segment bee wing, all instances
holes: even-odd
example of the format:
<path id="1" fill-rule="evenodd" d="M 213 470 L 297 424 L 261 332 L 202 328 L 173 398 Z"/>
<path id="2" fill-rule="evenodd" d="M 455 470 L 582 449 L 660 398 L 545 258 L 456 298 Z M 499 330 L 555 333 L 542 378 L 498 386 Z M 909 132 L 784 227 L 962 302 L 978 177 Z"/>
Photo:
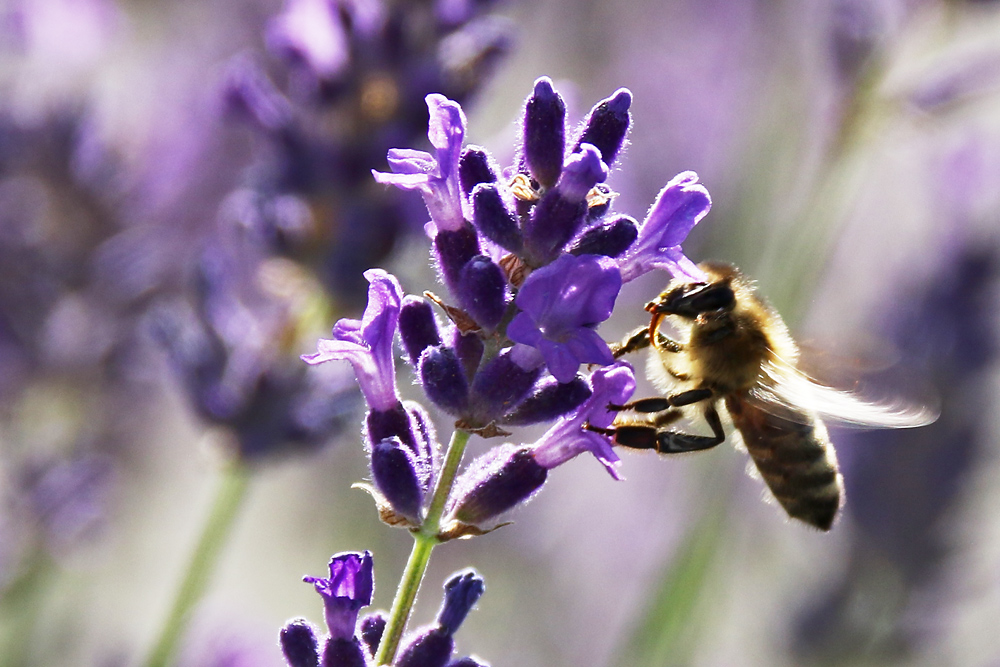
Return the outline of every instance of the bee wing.
<path id="1" fill-rule="evenodd" d="M 845 426 L 864 428 L 911 428 L 929 424 L 937 420 L 938 412 L 931 408 L 902 401 L 880 403 L 867 401 L 850 392 L 835 389 L 821 384 L 787 364 L 767 364 L 764 370 L 764 380 L 750 392 L 749 400 L 762 409 L 785 419 L 794 419 L 795 414 L 814 412 L 825 420 Z"/>

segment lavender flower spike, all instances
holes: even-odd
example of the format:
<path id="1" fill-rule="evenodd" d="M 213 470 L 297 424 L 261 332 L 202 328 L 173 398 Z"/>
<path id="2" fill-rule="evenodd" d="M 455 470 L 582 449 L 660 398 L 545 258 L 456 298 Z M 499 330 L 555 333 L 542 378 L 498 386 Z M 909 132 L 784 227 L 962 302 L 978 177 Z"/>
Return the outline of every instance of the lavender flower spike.
<path id="1" fill-rule="evenodd" d="M 681 245 L 691 230 L 708 212 L 711 206 L 711 198 L 706 188 L 698 182 L 696 172 L 688 171 L 677 175 L 662 189 L 641 226 L 637 240 L 619 261 L 623 281 L 628 282 L 654 269 L 663 269 L 678 277 L 694 281 L 705 281 L 708 277 L 682 252 Z"/>
<path id="2" fill-rule="evenodd" d="M 563 255 L 554 262 L 533 272 L 526 281 L 516 297 L 516 303 L 522 309 L 508 325 L 507 334 L 512 341 L 536 348 L 540 351 L 552 375 L 561 383 L 573 380 L 581 363 L 612 364 L 613 357 L 607 344 L 591 327 L 607 319 L 611 313 L 622 283 L 620 274 L 613 259 L 591 255 L 577 256 Z"/>
<path id="3" fill-rule="evenodd" d="M 460 105 L 439 94 L 430 94 L 425 98 L 430 114 L 428 137 L 435 150 L 435 155 L 412 149 L 391 149 L 388 153 L 388 161 L 393 173 L 372 171 L 375 180 L 380 183 L 393 185 L 406 190 L 419 190 L 423 196 L 433 222 L 438 230 L 458 231 L 464 223 L 459 176 L 459 163 L 466 126 L 466 118 Z"/>
<path id="4" fill-rule="evenodd" d="M 611 476 L 617 480 L 622 479 L 616 469 L 620 459 L 614 452 L 608 438 L 582 428 L 586 423 L 599 428 L 607 428 L 613 423 L 617 413 L 607 409 L 609 404 L 621 404 L 627 402 L 635 388 L 634 372 L 627 363 L 619 362 L 611 366 L 599 369 L 591 375 L 593 394 L 572 413 L 564 417 L 546 432 L 533 446 L 533 458 L 538 464 L 547 469 L 553 468 L 586 451 L 590 451 L 605 467 Z"/>
<path id="5" fill-rule="evenodd" d="M 330 578 L 304 577 L 303 581 L 314 584 L 316 591 L 324 598 L 325 618 L 331 637 L 341 639 L 350 638 L 354 636 L 358 613 L 361 608 L 371 604 L 374 584 L 373 579 L 373 559 L 370 551 L 362 552 L 346 552 L 334 555 L 329 562 Z"/>
<path id="6" fill-rule="evenodd" d="M 392 347 L 402 302 L 402 289 L 394 276 L 381 269 L 372 269 L 364 273 L 370 284 L 368 292 L 368 303 L 362 320 L 342 319 L 333 326 L 333 339 L 319 339 L 316 353 L 300 357 L 306 362 L 313 365 L 336 360 L 347 360 L 352 364 L 360 387 L 370 408 L 375 411 L 384 412 L 396 406 L 400 402 L 396 392 Z"/>

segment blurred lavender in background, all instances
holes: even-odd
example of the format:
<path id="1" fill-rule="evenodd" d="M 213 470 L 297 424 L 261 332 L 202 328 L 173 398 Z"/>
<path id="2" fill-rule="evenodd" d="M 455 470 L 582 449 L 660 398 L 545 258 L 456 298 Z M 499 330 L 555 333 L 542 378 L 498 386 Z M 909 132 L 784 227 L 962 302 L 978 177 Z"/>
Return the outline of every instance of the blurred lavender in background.
<path id="1" fill-rule="evenodd" d="M 516 513 L 514 527 L 443 550 L 427 576 L 434 582 L 471 563 L 490 581 L 490 603 L 468 618 L 457 638 L 459 655 L 474 649 L 499 665 L 615 664 L 639 625 L 653 628 L 669 649 L 655 664 L 993 664 L 1000 656 L 993 620 L 1000 611 L 997 426 L 997 225 L 1000 215 L 1000 11 L 992 2 L 824 0 L 800 4 L 737 0 L 610 3 L 556 0 L 498 8 L 481 1 L 179 0 L 8 0 L 0 5 L 0 665 L 136 664 L 153 641 L 210 496 L 219 438 L 243 461 L 258 462 L 292 450 L 313 452 L 261 472 L 181 658 L 183 664 L 282 665 L 274 629 L 299 613 L 318 618 L 317 596 L 296 581 L 336 552 L 372 549 L 380 567 L 373 605 L 387 607 L 406 537 L 381 532 L 367 498 L 344 490 L 368 473 L 358 446 L 323 449 L 332 438 L 359 439 L 355 384 L 336 364 L 307 369 L 296 359 L 340 317 L 356 317 L 366 298 L 363 270 L 388 261 L 398 274 L 429 272 L 423 251 L 406 253 L 406 237 L 423 233 L 424 206 L 370 179 L 392 146 L 421 146 L 428 122 L 424 96 L 434 91 L 464 104 L 476 142 L 496 151 L 509 144 L 525 91 L 540 74 L 551 74 L 570 107 L 625 85 L 634 93 L 635 130 L 613 177 L 620 210 L 642 210 L 672 174 L 695 169 L 714 197 L 711 221 L 692 232 L 685 253 L 733 261 L 754 277 L 802 338 L 894 345 L 904 377 L 931 384 L 943 410 L 940 423 L 920 431 L 835 435 L 847 482 L 847 510 L 830 537 L 790 527 L 742 473 L 743 456 L 726 448 L 674 461 L 623 456 L 625 483 L 608 486 L 596 466 L 567 464 L 542 500 Z M 609 339 L 634 328 L 665 279 L 650 274 L 623 289 L 615 315 L 600 331 Z M 518 47 L 493 83 L 483 85 L 516 34 Z M 415 615 L 417 624 L 435 619 L 433 594 Z M 617 582 L 609 595 L 608 563 L 616 563 Z M 670 593 L 660 605 L 647 599 L 652 589 Z M 898 393 L 890 378 L 878 391 Z"/>

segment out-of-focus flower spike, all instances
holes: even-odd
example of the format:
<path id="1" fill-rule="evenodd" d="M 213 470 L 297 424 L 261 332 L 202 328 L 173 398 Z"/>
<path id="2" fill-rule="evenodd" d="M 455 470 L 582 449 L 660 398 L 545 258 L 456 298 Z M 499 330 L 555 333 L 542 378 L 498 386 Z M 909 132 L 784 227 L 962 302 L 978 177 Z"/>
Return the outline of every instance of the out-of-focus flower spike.
<path id="1" fill-rule="evenodd" d="M 632 100 L 632 93 L 627 89 L 621 88 L 608 98 L 598 103 L 591 111 L 584 123 L 584 129 L 576 141 L 573 150 L 575 152 L 580 151 L 584 144 L 591 144 L 599 150 L 606 165 L 612 165 L 625 142 L 631 122 L 629 110 Z"/>
<path id="2" fill-rule="evenodd" d="M 285 10 L 270 21 L 265 34 L 267 45 L 272 52 L 289 60 L 294 64 L 302 64 L 317 80 L 330 81 L 339 78 L 350 58 L 347 35 L 338 11 L 338 4 L 330 0 L 286 0 Z"/>
<path id="3" fill-rule="evenodd" d="M 466 196 L 470 196 L 477 185 L 497 182 L 499 169 L 486 150 L 478 146 L 468 146 L 462 152 L 459 162 L 459 178 L 462 190 Z"/>
<path id="4" fill-rule="evenodd" d="M 592 390 L 584 379 L 578 376 L 563 384 L 554 378 L 547 378 L 538 384 L 533 394 L 524 400 L 515 410 L 504 417 L 500 422 L 506 425 L 521 426 L 552 421 L 575 409 L 591 396 Z"/>
<path id="5" fill-rule="evenodd" d="M 431 304 L 424 298 L 408 294 L 402 301 L 398 325 L 401 341 L 411 363 L 415 366 L 419 360 L 422 353 L 426 348 L 441 344 L 441 339 Z"/>
<path id="6" fill-rule="evenodd" d="M 606 223 L 590 229 L 583 233 L 570 249 L 569 253 L 578 256 L 586 254 L 602 255 L 609 257 L 617 257 L 629 249 L 638 237 L 638 223 L 631 216 L 621 215 Z"/>
<path id="7" fill-rule="evenodd" d="M 383 612 L 374 612 L 363 617 L 360 623 L 359 632 L 361 638 L 368 649 L 369 655 L 374 657 L 377 651 L 387 623 L 388 622 Z"/>
<path id="8" fill-rule="evenodd" d="M 548 469 L 536 461 L 530 447 L 518 446 L 508 443 L 492 449 L 471 464 L 456 482 L 452 504 L 448 513 L 449 519 L 470 525 L 482 526 L 531 498 L 542 486 L 547 479 Z"/>
<path id="9" fill-rule="evenodd" d="M 459 360 L 452 349 L 441 346 L 426 348 L 420 359 L 419 368 L 421 383 L 427 396 L 440 408 L 453 415 L 462 415 L 467 411 L 469 404 L 469 389 L 464 370 Z"/>
<path id="10" fill-rule="evenodd" d="M 518 253 L 522 250 L 523 242 L 521 232 L 515 217 L 505 204 L 496 184 L 487 183 L 476 186 L 472 192 L 473 223 L 476 229 L 486 237 L 510 252 Z"/>
<path id="11" fill-rule="evenodd" d="M 315 628 L 304 619 L 295 619 L 285 624 L 280 633 L 280 644 L 286 661 L 290 667 L 319 667 L 319 647 Z"/>
<path id="12" fill-rule="evenodd" d="M 376 488 L 385 500 L 397 514 L 405 517 L 415 524 L 419 523 L 423 498 L 420 467 L 416 452 L 406 446 L 397 438 L 391 438 L 375 444 L 371 451 L 371 466 L 372 478 Z"/>
<path id="13" fill-rule="evenodd" d="M 461 271 L 456 292 L 459 304 L 485 331 L 492 331 L 500 323 L 507 306 L 506 278 L 501 268 L 487 256 L 479 255 L 470 260 Z"/>
<path id="14" fill-rule="evenodd" d="M 228 68 L 223 86 L 223 96 L 226 112 L 250 120 L 264 130 L 272 133 L 286 129 L 291 125 L 293 116 L 290 103 L 275 87 L 256 64 L 247 58 L 239 58 Z"/>
<path id="15" fill-rule="evenodd" d="M 535 81 L 533 93 L 525 103 L 523 123 L 523 143 L 524 161 L 531 175 L 543 187 L 550 188 L 556 184 L 562 171 L 565 149 L 565 128 L 566 106 L 560 95 L 553 89 L 551 78 L 541 77 Z"/>
<path id="16" fill-rule="evenodd" d="M 607 177 L 607 168 L 602 161 L 600 152 L 590 144 L 586 144 L 567 160 L 557 185 L 544 195 L 532 211 L 523 231 L 526 255 L 533 264 L 540 266 L 548 263 L 558 257 L 565 244 L 576 235 L 586 220 L 588 207 L 585 198 L 593 187 Z"/>
<path id="17" fill-rule="evenodd" d="M 472 569 L 454 573 L 445 584 L 445 597 L 437 618 L 438 624 L 449 634 L 455 634 L 469 613 L 485 591 L 485 581 L 479 573 Z"/>
<path id="18" fill-rule="evenodd" d="M 676 277 L 680 277 L 693 281 L 705 281 L 708 277 L 682 252 L 681 245 L 691 230 L 708 212 L 711 206 L 711 199 L 706 188 L 700 184 L 696 173 L 688 171 L 677 175 L 662 189 L 639 229 L 638 239 L 619 260 L 623 282 L 628 282 L 654 269 L 666 270 Z"/>

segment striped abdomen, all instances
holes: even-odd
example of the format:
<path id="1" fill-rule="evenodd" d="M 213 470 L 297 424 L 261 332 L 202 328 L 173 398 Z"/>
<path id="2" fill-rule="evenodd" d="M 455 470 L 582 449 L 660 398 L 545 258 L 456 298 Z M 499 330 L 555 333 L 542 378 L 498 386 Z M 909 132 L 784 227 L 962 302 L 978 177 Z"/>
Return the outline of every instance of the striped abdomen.
<path id="1" fill-rule="evenodd" d="M 726 399 L 726 405 L 736 428 L 740 431 L 748 452 L 765 482 L 788 515 L 825 531 L 830 529 L 841 506 L 843 495 L 843 481 L 837 464 L 835 452 L 821 421 L 803 412 L 782 406 L 774 406 L 774 412 L 769 412 L 739 396 L 730 395 Z"/>

